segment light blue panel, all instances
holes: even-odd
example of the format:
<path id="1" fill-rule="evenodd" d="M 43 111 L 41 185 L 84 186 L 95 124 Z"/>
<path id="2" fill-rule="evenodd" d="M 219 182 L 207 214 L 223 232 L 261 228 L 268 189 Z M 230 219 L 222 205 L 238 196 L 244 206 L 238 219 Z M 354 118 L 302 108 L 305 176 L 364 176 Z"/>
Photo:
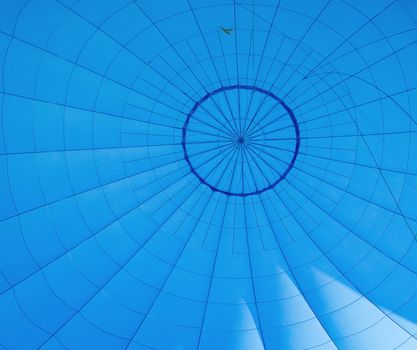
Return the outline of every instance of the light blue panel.
<path id="1" fill-rule="evenodd" d="M 76 314 L 59 332 L 56 336 L 59 340 L 62 343 L 67 347 L 76 349 L 89 348 L 94 346 L 103 347 L 120 348 L 126 345 L 126 341 L 114 335 L 112 335 L 101 330 L 92 323 L 88 321 L 85 317 L 80 314 Z M 80 333 L 80 337 L 73 337 L 74 331 L 75 330 Z"/>
<path id="2" fill-rule="evenodd" d="M 34 136 L 35 140 L 34 144 L 37 150 L 46 152 L 56 150 L 61 150 L 65 149 L 65 141 L 63 140 L 64 128 L 64 115 L 63 108 L 54 104 L 40 104 L 36 110 L 36 114 L 34 124 L 34 130 L 35 128 Z"/>
<path id="3" fill-rule="evenodd" d="M 170 277 L 167 281 L 166 285 L 164 286 L 164 290 L 169 294 L 193 300 L 205 300 L 207 293 L 208 286 L 210 281 L 209 277 L 195 273 L 191 273 L 187 271 L 178 268 L 173 270 Z"/>
<path id="4" fill-rule="evenodd" d="M 94 114 L 94 133 L 93 138 L 95 147 L 100 148 L 111 148 L 120 146 L 120 119 L 109 116 L 100 114 Z M 114 104 L 113 95 L 111 100 L 109 101 L 113 101 L 113 106 Z M 96 108 L 100 108 L 99 106 Z M 106 99 L 109 100 L 109 98 Z"/>
<path id="5" fill-rule="evenodd" d="M 68 164 L 68 172 L 71 179 L 72 186 L 76 192 L 80 192 L 87 191 L 94 188 L 98 187 L 100 182 L 97 174 L 96 165 L 94 161 L 94 151 L 87 151 L 82 153 L 74 152 L 68 152 L 66 156 Z"/>
<path id="6" fill-rule="evenodd" d="M 95 110 L 95 102 L 97 94 L 98 93 L 101 80 L 100 76 L 89 71 L 77 65 L 72 72 L 71 79 L 68 85 L 67 91 L 67 95 L 66 104 L 78 108 L 91 111 L 91 110 Z"/>
<path id="7" fill-rule="evenodd" d="M 82 216 L 90 230 L 95 231 L 99 230 L 105 227 L 114 221 L 114 214 L 109 206 L 102 189 L 97 189 L 80 194 L 77 198 L 77 203 L 80 209 L 80 212 Z"/>
<path id="8" fill-rule="evenodd" d="M 325 350 L 330 349 L 335 349 L 335 345 L 331 347 L 329 343 L 333 344 L 333 343 L 324 329 L 317 319 L 312 319 L 304 322 L 286 327 L 272 328 L 265 328 L 264 334 L 266 347 L 268 345 L 281 347 L 287 349 L 298 349 L 308 347 L 317 347 L 321 349 L 320 344 Z M 307 338 L 302 335 L 308 333 L 312 335 Z"/>
<path id="9" fill-rule="evenodd" d="M 113 224 L 100 231 L 100 234 L 95 237 L 101 247 L 106 253 L 109 257 L 117 263 L 123 263 L 127 258 L 129 256 L 135 252 L 138 247 L 138 245 L 126 231 L 122 227 L 119 222 Z"/>
<path id="10" fill-rule="evenodd" d="M 10 188 L 8 185 L 9 183 L 7 161 L 7 157 L 1 156 L 0 161 L 1 166 L 0 167 L 1 172 L 0 173 L 1 180 L 0 181 L 0 185 L 2 196 L 2 201 L 0 201 L 0 209 L 1 217 L 4 218 L 8 217 L 14 214 L 16 211 L 15 205 L 13 199 Z"/>
<path id="11" fill-rule="evenodd" d="M 187 348 L 193 348 L 196 346 L 199 333 L 199 330 L 182 327 L 173 324 L 160 322 L 160 321 L 148 318 L 142 327 L 133 339 L 133 341 L 143 345 L 144 348 L 158 348 L 165 347 L 168 349 L 174 349 L 180 346 Z M 160 334 L 152 332 L 155 329 L 162 329 L 164 337 L 158 336 Z"/>
<path id="12" fill-rule="evenodd" d="M 45 277 L 40 274 L 36 274 L 34 277 L 20 284 L 15 288 L 14 293 L 17 300 L 22 311 L 30 321 L 36 324 L 42 329 L 48 332 L 52 332 L 59 328 L 62 322 L 70 317 L 74 310 L 57 297 L 47 283 Z M 45 310 L 49 310 L 46 314 Z"/>
<path id="13" fill-rule="evenodd" d="M 5 10 L 6 11 L 2 11 L 1 23 L 2 23 L 1 29 L 7 32 L 8 34 L 13 29 L 15 25 L 16 17 L 22 10 L 23 9 L 26 2 L 23 0 L 21 1 L 9 2 L 6 0 L 2 0 L 1 4 Z"/>
<path id="14" fill-rule="evenodd" d="M 48 334 L 35 325 L 25 315 L 21 310 L 17 301 L 13 293 L 11 292 L 6 292 L 0 300 L 1 318 L 0 316 L 1 328 L 2 344 L 8 347 L 19 348 L 36 348 L 47 338 Z M 21 336 L 21 331 L 28 333 L 26 337 Z"/>
<path id="15" fill-rule="evenodd" d="M 84 307 L 83 312 L 84 317 L 97 327 L 118 337 L 128 337 L 133 333 L 137 323 L 143 319 L 143 315 L 133 311 L 122 305 L 114 302 L 114 300 L 104 293 L 99 293 L 93 300 Z"/>
<path id="16" fill-rule="evenodd" d="M 225 278 L 216 278 L 215 276 L 211 282 L 211 288 L 210 293 L 209 302 L 218 303 L 239 303 L 239 298 L 243 298 L 245 300 L 250 303 L 254 301 L 252 281 L 250 279 L 242 278 L 237 279 Z"/>
<path id="17" fill-rule="evenodd" d="M 50 55 L 44 55 L 42 58 L 42 62 L 37 73 L 36 88 L 36 93 L 39 98 L 46 101 L 51 101 L 56 103 L 65 104 L 65 99 L 68 86 L 73 68 L 72 64 L 65 61 L 61 58 Z"/>
<path id="18" fill-rule="evenodd" d="M 204 330 L 204 334 L 202 336 L 200 344 L 201 344 L 201 349 L 210 349 L 214 347 L 217 348 L 226 348 L 224 349 L 232 348 L 243 349 L 247 350 L 252 349 L 263 349 L 261 338 L 258 330 L 254 330 L 242 331 L 238 331 L 210 330 Z"/>
<path id="19" fill-rule="evenodd" d="M 48 44 L 48 50 L 70 62 L 74 62 L 75 63 L 80 52 L 93 32 L 94 31 L 94 27 L 84 20 L 75 14 L 69 11 L 65 11 L 65 16 L 62 17 L 55 27 L 53 32 L 50 33 Z M 65 34 L 72 28 L 78 28 L 69 36 Z M 65 35 L 67 40 L 63 41 L 61 39 Z"/>
<path id="20" fill-rule="evenodd" d="M 4 144 L 9 153 L 34 151 L 35 146 L 35 142 L 33 129 L 35 121 L 35 111 L 31 108 L 32 104 L 23 99 L 11 96 L 6 96 L 2 102 L 2 124 Z M 19 119 L 13 117 L 16 112 L 20 115 Z"/>
<path id="21" fill-rule="evenodd" d="M 121 269 L 121 271 L 102 289 L 118 303 L 133 311 L 144 315 L 147 311 L 153 300 L 157 297 L 159 290 L 143 282 L 138 278 Z M 119 283 L 123 283 L 126 288 L 121 288 Z M 137 297 L 139 294 L 140 298 Z"/>
<path id="22" fill-rule="evenodd" d="M 96 286 L 101 286 L 108 281 L 110 275 L 118 269 L 117 265 L 109 258 L 94 238 L 89 240 L 72 250 L 70 257 L 77 270 L 87 279 Z M 91 254 L 86 252 L 91 251 Z"/>
<path id="23" fill-rule="evenodd" d="M 52 223 L 61 242 L 68 248 L 76 246 L 79 243 L 91 236 L 91 232 L 88 227 L 82 215 L 75 199 L 73 198 L 61 200 L 49 206 L 48 205 L 48 210 L 51 214 L 52 219 Z"/>
<path id="24" fill-rule="evenodd" d="M 73 7 L 73 11 L 80 16 L 86 20 L 95 24 L 96 25 L 100 24 L 112 16 L 118 9 L 123 7 L 129 1 L 123 0 L 118 0 L 113 2 L 107 3 L 102 3 L 96 0 L 88 0 L 82 3 L 78 3 Z M 97 8 L 97 11 L 91 11 L 92 8 Z"/>
<path id="25" fill-rule="evenodd" d="M 271 302 L 266 302 L 259 305 L 258 310 L 259 314 L 262 319 L 262 327 L 282 327 L 303 322 L 308 320 L 314 318 L 314 314 L 302 296 L 298 295 L 299 296 L 292 297 Z"/>
<path id="26" fill-rule="evenodd" d="M 110 64 L 119 50 L 119 46 L 110 38 L 106 35 L 99 31 L 96 31 L 89 39 L 82 51 L 78 59 L 78 64 L 88 67 L 94 67 L 94 71 L 102 75 L 106 72 Z"/>
<path id="27" fill-rule="evenodd" d="M 276 274 L 263 277 L 256 278 L 256 289 L 257 301 L 264 302 L 276 299 L 277 298 L 281 299 L 291 297 L 296 295 L 300 293 L 291 275 L 289 275 L 286 273 L 280 273 Z"/>
<path id="28" fill-rule="evenodd" d="M 38 168 L 40 180 L 45 199 L 48 202 L 53 202 L 59 199 L 71 196 L 73 192 L 68 172 L 67 162 L 64 153 L 60 152 L 54 152 L 50 153 L 41 153 L 36 156 L 36 163 Z"/>
<path id="29" fill-rule="evenodd" d="M 373 326 L 353 336 L 336 342 L 336 345 L 345 348 L 370 348 L 393 349 L 401 345 L 408 340 L 409 336 L 404 330 L 387 318 L 384 319 Z M 389 340 L 382 337 L 374 335 L 372 334 L 389 334 L 390 334 Z"/>
<path id="30" fill-rule="evenodd" d="M 255 310 L 255 304 L 221 304 L 209 303 L 206 311 L 204 328 L 205 327 L 212 330 L 248 330 L 257 328 L 258 326 L 257 320 L 253 318 L 253 313 Z"/>
<path id="31" fill-rule="evenodd" d="M 196 327 L 200 324 L 205 307 L 205 303 L 200 301 L 200 302 L 174 296 L 162 292 L 158 297 L 157 301 L 153 305 L 148 314 L 150 318 L 155 318 L 167 323 L 174 324 L 184 327 Z"/>
<path id="32" fill-rule="evenodd" d="M 26 4 L 16 19 L 16 27 L 15 32 L 18 37 L 35 44 L 44 47 L 50 34 L 65 12 L 59 3 L 49 0 L 37 0 Z M 38 20 L 38 22 L 32 20 L 34 15 Z M 48 11 L 44 11 L 45 8 L 48 8 Z"/>
<path id="33" fill-rule="evenodd" d="M 107 33 L 118 42 L 123 45 L 125 45 L 139 32 L 147 25 L 146 18 L 140 11 L 134 3 L 131 4 L 127 3 L 126 6 L 120 7 L 120 9 L 113 14 L 103 25 L 103 30 Z M 141 26 L 137 27 L 139 23 Z"/>
<path id="34" fill-rule="evenodd" d="M 137 207 L 138 203 L 136 198 L 131 190 L 130 184 L 126 180 L 122 180 L 119 182 L 115 182 L 110 184 L 105 187 L 105 194 L 111 207 L 113 212 L 118 216 L 120 216 L 133 209 Z M 120 190 L 128 192 L 123 197 Z"/>
<path id="35" fill-rule="evenodd" d="M 58 236 L 54 226 L 52 225 L 49 214 L 46 208 L 41 208 L 39 209 L 28 213 L 20 218 L 20 223 L 22 234 L 30 252 L 36 262 L 42 266 L 65 252 L 65 247 Z"/>
<path id="36" fill-rule="evenodd" d="M 3 74 L 3 84 L 7 87 L 9 92 L 19 96 L 25 96 L 32 97 L 35 90 L 37 73 L 42 57 L 42 52 L 36 48 L 28 45 L 20 41 L 13 41 L 8 47 L 6 53 L 7 55 L 5 59 L 4 66 L 7 68 Z"/>
<path id="37" fill-rule="evenodd" d="M 1 239 L 0 250 L 0 257 L 2 265 L 2 275 L 5 276 L 10 283 L 15 284 L 30 274 L 38 270 L 38 267 L 30 252 L 26 246 L 24 237 L 21 232 L 21 228 L 18 217 L 3 220 L 0 224 Z"/>
<path id="38" fill-rule="evenodd" d="M 64 135 L 66 147 L 69 149 L 83 149 L 92 148 L 93 142 L 91 138 L 92 131 L 93 117 L 94 113 L 77 109 L 66 108 L 65 113 L 65 118 L 64 122 L 65 124 Z"/>
<path id="39" fill-rule="evenodd" d="M 81 307 L 97 290 L 97 288 L 83 276 L 73 263 L 69 256 L 65 255 L 52 264 L 48 265 L 43 269 L 46 279 L 54 294 L 66 304 L 75 309 Z M 59 280 L 63 273 L 65 273 L 65 281 L 60 282 Z"/>

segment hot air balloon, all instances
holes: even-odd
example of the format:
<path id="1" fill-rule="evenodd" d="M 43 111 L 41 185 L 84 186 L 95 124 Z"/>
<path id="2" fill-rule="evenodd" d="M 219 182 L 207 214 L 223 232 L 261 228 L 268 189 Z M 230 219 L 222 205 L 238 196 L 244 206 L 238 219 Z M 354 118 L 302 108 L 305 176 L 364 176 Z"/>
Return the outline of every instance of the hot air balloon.
<path id="1" fill-rule="evenodd" d="M 253 1 L 0 0 L 0 350 L 51 349 L 261 350 L 320 350 L 417 349 L 417 135 L 417 7 L 414 1 L 299 0 Z"/>

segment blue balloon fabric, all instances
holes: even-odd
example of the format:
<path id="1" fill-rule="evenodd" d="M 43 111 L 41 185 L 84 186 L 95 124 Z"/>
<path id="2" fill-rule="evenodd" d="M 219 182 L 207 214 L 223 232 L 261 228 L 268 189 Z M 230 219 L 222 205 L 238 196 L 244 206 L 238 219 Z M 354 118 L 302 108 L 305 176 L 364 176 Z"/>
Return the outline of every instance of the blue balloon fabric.
<path id="1" fill-rule="evenodd" d="M 417 2 L 413 0 L 152 0 L 0 0 L 0 350 L 63 349 L 170 349 L 295 350 L 304 349 L 417 350 Z"/>

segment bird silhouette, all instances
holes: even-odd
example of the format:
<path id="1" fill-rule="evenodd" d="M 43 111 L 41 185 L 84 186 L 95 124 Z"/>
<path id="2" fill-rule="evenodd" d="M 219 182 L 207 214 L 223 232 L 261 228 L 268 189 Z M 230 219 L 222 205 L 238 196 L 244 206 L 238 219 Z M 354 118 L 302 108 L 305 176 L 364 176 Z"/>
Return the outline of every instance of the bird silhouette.
<path id="1" fill-rule="evenodd" d="M 220 27 L 220 28 L 225 34 L 230 35 L 233 30 L 233 28 L 228 28 Z"/>

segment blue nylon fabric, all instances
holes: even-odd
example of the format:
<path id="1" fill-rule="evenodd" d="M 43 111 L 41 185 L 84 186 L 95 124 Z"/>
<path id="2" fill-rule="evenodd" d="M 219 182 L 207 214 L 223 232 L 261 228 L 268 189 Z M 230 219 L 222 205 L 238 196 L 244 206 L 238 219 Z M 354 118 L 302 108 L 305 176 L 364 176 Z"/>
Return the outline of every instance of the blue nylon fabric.
<path id="1" fill-rule="evenodd" d="M 226 0 L 0 0 L 0 349 L 249 349 L 358 349 L 417 350 L 417 137 L 417 2 L 410 0 L 248 0 L 238 1 Z"/>

